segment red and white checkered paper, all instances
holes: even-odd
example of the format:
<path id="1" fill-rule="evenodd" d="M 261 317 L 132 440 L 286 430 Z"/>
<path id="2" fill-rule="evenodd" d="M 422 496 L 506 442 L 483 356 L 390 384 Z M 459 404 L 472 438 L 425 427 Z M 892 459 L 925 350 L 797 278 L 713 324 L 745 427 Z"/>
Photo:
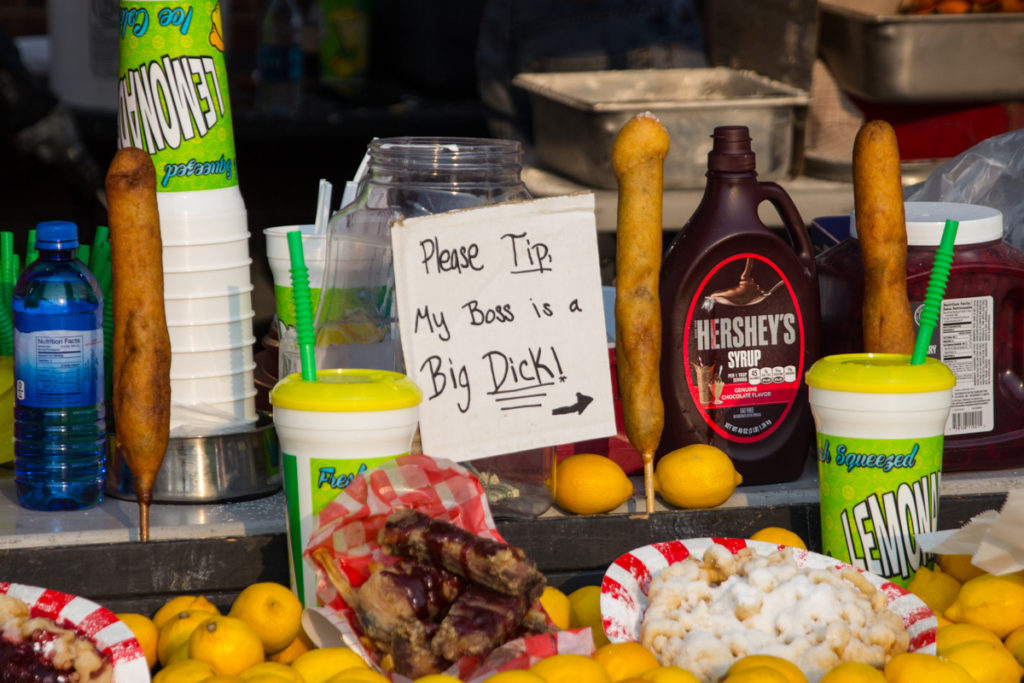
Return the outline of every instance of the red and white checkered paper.
<path id="1" fill-rule="evenodd" d="M 81 597 L 43 588 L 14 583 L 0 582 L 0 592 L 18 598 L 27 604 L 32 617 L 48 617 L 60 626 L 75 631 L 79 636 L 91 639 L 101 654 L 109 658 L 113 666 L 113 679 L 115 683 L 149 683 L 150 672 L 142 649 L 131 630 L 111 612 L 98 604 Z"/>
<path id="2" fill-rule="evenodd" d="M 319 547 L 327 549 L 350 584 L 356 588 L 366 581 L 374 566 L 391 564 L 394 560 L 377 544 L 378 533 L 391 513 L 401 508 L 414 508 L 436 519 L 444 519 L 476 534 L 504 542 L 495 526 L 484 491 L 476 477 L 463 467 L 451 461 L 413 453 L 381 465 L 360 475 L 333 501 L 322 510 L 305 551 L 307 564 L 316 570 L 318 578 L 318 597 L 325 606 L 316 610 L 338 630 L 342 641 L 379 671 L 379 658 L 367 649 L 360 639 L 360 632 L 354 613 L 341 598 L 311 556 Z M 527 668 L 540 659 L 559 653 L 592 654 L 594 649 L 590 628 L 583 628 L 531 636 L 511 641 L 497 648 L 485 658 L 464 657 L 445 672 L 469 683 L 481 680 L 499 671 Z M 406 683 L 410 678 L 387 672 L 395 683 Z"/>

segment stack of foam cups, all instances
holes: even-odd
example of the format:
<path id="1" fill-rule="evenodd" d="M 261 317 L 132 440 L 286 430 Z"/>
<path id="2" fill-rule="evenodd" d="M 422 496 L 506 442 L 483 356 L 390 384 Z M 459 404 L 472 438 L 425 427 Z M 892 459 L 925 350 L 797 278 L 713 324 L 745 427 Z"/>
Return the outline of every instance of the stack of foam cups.
<path id="1" fill-rule="evenodd" d="M 224 213 L 210 219 L 183 220 L 166 231 L 163 249 L 165 307 L 172 352 L 171 371 L 172 428 L 189 433 L 202 433 L 228 426 L 242 426 L 256 421 L 253 347 L 254 343 L 251 275 L 246 211 L 243 206 L 232 213 Z"/>
<path id="2" fill-rule="evenodd" d="M 171 427 L 173 436 L 195 436 L 246 430 L 257 420 L 255 401 L 253 313 L 247 215 L 239 186 L 219 2 L 211 0 L 123 0 L 118 99 L 118 147 L 137 147 L 150 152 L 155 168 L 163 254 L 165 310 L 171 345 Z"/>

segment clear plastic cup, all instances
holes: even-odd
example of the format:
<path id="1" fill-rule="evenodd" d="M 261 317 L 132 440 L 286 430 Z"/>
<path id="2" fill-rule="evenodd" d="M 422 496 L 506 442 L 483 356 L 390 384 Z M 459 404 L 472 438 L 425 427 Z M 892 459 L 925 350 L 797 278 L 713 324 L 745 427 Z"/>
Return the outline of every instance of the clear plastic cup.
<path id="1" fill-rule="evenodd" d="M 172 401 L 189 405 L 195 405 L 203 403 L 223 403 L 245 398 L 255 386 L 254 374 L 255 362 L 249 367 L 235 373 L 222 373 L 206 376 L 197 376 L 176 378 L 172 376 L 170 380 Z"/>
<path id="2" fill-rule="evenodd" d="M 855 353 L 827 356 L 817 361 L 806 375 L 817 438 L 822 543 L 823 553 L 906 586 L 919 566 L 931 564 L 931 559 L 914 540 L 916 534 L 937 531 L 944 426 L 950 409 L 955 378 L 948 366 L 930 357 L 921 365 L 910 365 L 908 355 Z"/>
<path id="3" fill-rule="evenodd" d="M 378 370 L 331 369 L 317 371 L 317 381 L 304 381 L 300 373 L 292 374 L 278 382 L 270 393 L 276 431 L 279 438 L 282 470 L 287 503 L 289 556 L 293 588 L 306 607 L 316 607 L 316 574 L 312 567 L 304 565 L 303 552 L 310 536 L 318 524 L 317 516 L 326 505 L 340 494 L 357 475 L 378 464 L 410 452 L 417 425 L 421 392 L 413 382 L 400 373 Z"/>
<path id="4" fill-rule="evenodd" d="M 277 329 L 280 346 L 278 357 L 278 377 L 285 377 L 290 373 L 299 371 L 299 354 L 297 344 L 296 320 L 290 268 L 291 264 L 287 238 L 287 234 L 295 230 L 301 230 L 304 261 L 308 272 L 311 304 L 314 311 L 319 302 L 326 258 L 326 234 L 314 234 L 314 224 L 303 224 L 271 227 L 264 230 L 268 260 L 274 283 Z"/>

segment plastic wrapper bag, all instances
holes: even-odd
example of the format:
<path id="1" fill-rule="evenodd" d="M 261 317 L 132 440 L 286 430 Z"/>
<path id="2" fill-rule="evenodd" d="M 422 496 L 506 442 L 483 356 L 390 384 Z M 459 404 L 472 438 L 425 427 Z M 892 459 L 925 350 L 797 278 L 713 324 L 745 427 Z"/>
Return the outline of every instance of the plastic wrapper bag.
<path id="1" fill-rule="evenodd" d="M 364 646 L 356 616 L 328 580 L 312 555 L 317 549 L 325 548 L 353 588 L 358 588 L 369 577 L 374 566 L 395 561 L 377 543 L 378 534 L 392 513 L 401 508 L 414 508 L 436 519 L 443 519 L 478 535 L 505 542 L 495 527 L 484 490 L 477 479 L 465 468 L 449 460 L 414 454 L 397 458 L 357 476 L 347 488 L 321 511 L 304 553 L 305 561 L 316 570 L 318 581 L 317 595 L 324 607 L 306 610 L 302 622 L 319 635 L 334 631 L 342 644 L 361 655 L 372 668 L 381 672 L 379 657 Z M 484 658 L 464 657 L 444 672 L 468 683 L 476 683 L 500 671 L 528 668 L 541 659 L 557 654 L 591 655 L 594 650 L 590 629 L 586 627 L 517 638 L 499 646 Z M 385 672 L 395 683 L 406 683 L 412 679 L 393 672 Z M 332 645 L 321 638 L 320 647 Z"/>
<path id="2" fill-rule="evenodd" d="M 1018 249 L 1024 249 L 1024 128 L 986 139 L 941 165 L 925 181 L 904 189 L 905 201 L 934 201 L 957 202 L 987 206 L 1002 211 L 1004 219 L 1004 239 Z"/>

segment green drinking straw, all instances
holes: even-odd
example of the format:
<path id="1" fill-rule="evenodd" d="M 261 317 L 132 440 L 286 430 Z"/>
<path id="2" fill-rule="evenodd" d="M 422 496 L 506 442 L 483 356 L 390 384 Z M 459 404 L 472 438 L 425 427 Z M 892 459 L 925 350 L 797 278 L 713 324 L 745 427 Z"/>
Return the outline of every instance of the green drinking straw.
<path id="1" fill-rule="evenodd" d="M 290 269 L 292 284 L 298 342 L 300 353 L 302 380 L 315 382 L 317 378 L 315 363 L 315 336 L 313 322 L 313 313 L 307 268 L 304 262 L 302 235 L 301 230 L 294 230 L 287 234 L 291 267 Z"/>
<path id="2" fill-rule="evenodd" d="M 26 252 L 25 261 L 25 267 L 26 267 L 37 259 L 38 255 L 35 245 L 36 232 L 34 228 L 28 231 Z"/>
<path id="3" fill-rule="evenodd" d="M 937 324 L 953 258 L 954 244 L 959 221 L 946 220 L 941 240 L 936 252 L 926 291 L 918 332 L 910 362 L 911 365 L 919 365 L 924 363 L 929 345 Z"/>
<path id="4" fill-rule="evenodd" d="M 18 261 L 13 249 L 13 232 L 0 232 L 0 299 L 0 352 L 1 356 L 13 356 L 13 313 L 12 309 L 13 293 L 16 281 L 18 268 Z"/>

